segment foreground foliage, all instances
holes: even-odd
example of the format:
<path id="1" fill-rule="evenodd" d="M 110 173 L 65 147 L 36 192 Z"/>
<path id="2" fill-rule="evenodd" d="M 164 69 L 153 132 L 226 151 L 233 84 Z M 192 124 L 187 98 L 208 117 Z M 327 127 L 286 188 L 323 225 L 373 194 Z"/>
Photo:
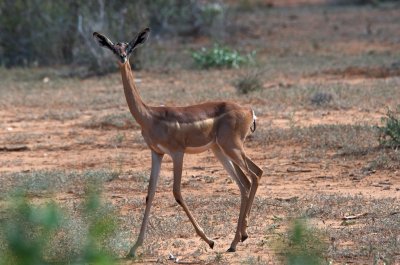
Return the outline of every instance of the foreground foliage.
<path id="1" fill-rule="evenodd" d="M 314 265 L 325 264 L 325 257 L 327 253 L 327 245 L 324 241 L 321 233 L 316 229 L 307 224 L 304 219 L 295 219 L 289 228 L 286 236 L 282 237 L 277 240 L 277 247 L 280 254 L 283 259 L 285 264 L 292 265 Z"/>
<path id="2" fill-rule="evenodd" d="M 60 228 L 61 217 L 59 209 L 54 203 L 50 203 L 44 206 L 38 207 L 29 204 L 26 197 L 22 194 L 18 194 L 13 198 L 12 205 L 8 210 L 12 213 L 9 219 L 1 223 L 1 229 L 4 236 L 2 244 L 6 244 L 6 250 L 2 254 L 0 260 L 0 264 L 46 264 L 43 255 L 48 242 L 54 234 L 56 230 Z"/>
<path id="3" fill-rule="evenodd" d="M 97 195 L 93 189 L 89 189 L 85 200 L 81 208 L 81 214 L 85 220 L 86 234 L 81 243 L 83 247 L 80 253 L 61 258 L 63 260 L 49 260 L 48 256 L 55 256 L 50 252 L 54 251 L 54 246 L 57 234 L 68 233 L 73 233 L 65 225 L 67 221 L 68 217 L 66 213 L 62 211 L 60 207 L 53 202 L 49 202 L 44 205 L 36 205 L 28 201 L 27 195 L 21 192 L 16 193 L 9 201 L 10 207 L 5 211 L 10 215 L 0 222 L 0 230 L 3 234 L 0 237 L 0 265 L 10 264 L 21 265 L 37 265 L 48 264 L 52 262 L 57 262 L 57 264 L 88 264 L 109 265 L 114 264 L 114 259 L 101 244 L 112 234 L 115 228 L 115 221 L 107 211 Z"/>

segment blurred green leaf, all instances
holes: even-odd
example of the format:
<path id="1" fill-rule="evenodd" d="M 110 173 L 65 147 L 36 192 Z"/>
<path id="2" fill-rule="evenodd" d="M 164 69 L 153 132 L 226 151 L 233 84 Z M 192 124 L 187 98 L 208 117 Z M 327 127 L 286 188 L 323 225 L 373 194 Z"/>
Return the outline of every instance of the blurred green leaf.
<path id="1" fill-rule="evenodd" d="M 305 219 L 295 219 L 291 224 L 286 235 L 281 236 L 275 240 L 275 244 L 276 250 L 280 255 L 283 260 L 284 264 L 291 265 L 314 265 L 327 264 L 325 257 L 326 256 L 328 247 L 321 232 L 307 224 Z"/>

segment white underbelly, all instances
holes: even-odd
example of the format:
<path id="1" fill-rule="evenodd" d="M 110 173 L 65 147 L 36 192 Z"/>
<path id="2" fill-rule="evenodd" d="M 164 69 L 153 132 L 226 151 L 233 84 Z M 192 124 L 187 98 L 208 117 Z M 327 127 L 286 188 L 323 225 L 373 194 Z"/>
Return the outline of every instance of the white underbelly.
<path id="1" fill-rule="evenodd" d="M 208 144 L 202 146 L 194 147 L 186 147 L 185 149 L 185 153 L 200 153 L 205 151 L 209 149 L 210 149 L 210 148 L 213 144 L 213 142 L 209 142 Z"/>
<path id="2" fill-rule="evenodd" d="M 207 150 L 212 146 L 214 142 L 210 142 L 206 144 L 206 145 L 194 147 L 186 147 L 184 150 L 185 153 L 196 154 L 194 153 L 199 153 L 203 152 Z M 166 154 L 171 154 L 171 151 L 167 148 L 164 146 L 160 144 L 157 144 L 157 148 L 162 152 Z"/>

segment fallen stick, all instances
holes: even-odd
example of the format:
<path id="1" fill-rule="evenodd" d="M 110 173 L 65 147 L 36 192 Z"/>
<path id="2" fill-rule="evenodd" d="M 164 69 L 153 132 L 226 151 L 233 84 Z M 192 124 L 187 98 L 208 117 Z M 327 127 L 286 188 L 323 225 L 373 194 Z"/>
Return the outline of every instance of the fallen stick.
<path id="1" fill-rule="evenodd" d="M 287 172 L 294 173 L 302 173 L 311 172 L 313 171 L 309 169 L 305 169 L 291 168 L 287 168 Z"/>
<path id="2" fill-rule="evenodd" d="M 13 146 L 0 146 L 0 151 L 12 152 L 21 151 L 25 151 L 29 150 L 28 146 L 24 145 L 15 145 Z"/>
<path id="3" fill-rule="evenodd" d="M 361 213 L 363 214 L 351 215 L 342 217 L 342 220 L 351 220 L 358 219 L 367 215 L 369 214 L 367 213 Z"/>

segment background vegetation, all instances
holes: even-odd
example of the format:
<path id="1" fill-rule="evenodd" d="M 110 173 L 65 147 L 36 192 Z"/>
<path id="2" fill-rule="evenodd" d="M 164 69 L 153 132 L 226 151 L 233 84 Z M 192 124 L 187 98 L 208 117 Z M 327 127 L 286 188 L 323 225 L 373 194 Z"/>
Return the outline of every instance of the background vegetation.
<path id="1" fill-rule="evenodd" d="M 113 61 L 109 60 L 112 55 L 99 49 L 92 38 L 92 32 L 99 31 L 105 34 L 115 41 L 129 41 L 137 31 L 146 26 L 151 26 L 153 37 L 153 48 L 163 49 L 164 41 L 174 39 L 184 43 L 191 42 L 195 38 L 203 36 L 210 37 L 216 42 L 223 42 L 235 32 L 243 30 L 243 26 L 239 22 L 240 12 L 251 10 L 255 8 L 270 8 L 274 6 L 267 1 L 255 0 L 241 0 L 234 4 L 228 4 L 221 0 L 212 1 L 178 0 L 139 0 L 135 1 L 121 0 L 116 1 L 96 0 L 83 1 L 79 0 L 64 1 L 58 0 L 0 0 L 0 65 L 8 67 L 19 66 L 34 66 L 67 65 L 85 67 L 79 70 L 89 74 L 102 74 L 113 70 Z M 215 47 L 209 50 L 215 53 L 215 60 L 200 57 L 202 51 L 193 52 L 194 62 L 202 67 L 218 66 L 223 59 L 229 67 L 235 67 L 246 60 L 235 51 L 231 51 L 226 47 Z M 358 0 L 350 1 L 328 0 L 331 5 L 376 5 L 389 1 L 381 0 Z M 135 67 L 142 67 L 141 55 L 136 55 Z M 218 60 L 216 50 L 221 53 Z M 72 76 L 78 72 L 71 71 Z"/>
<path id="2" fill-rule="evenodd" d="M 95 0 L 87 1 L 73 0 L 69 1 L 33 0 L 0 0 L 0 64 L 8 67 L 15 66 L 26 66 L 71 64 L 85 66 L 100 73 L 109 70 L 111 62 L 107 60 L 108 56 L 99 50 L 92 38 L 92 32 L 99 31 L 109 36 L 114 41 L 129 41 L 142 27 L 151 26 L 153 39 L 161 38 L 166 39 L 174 37 L 193 37 L 201 35 L 213 36 L 224 22 L 224 8 L 218 1 L 208 4 L 193 0 L 186 1 L 174 0 L 131 1 L 121 0 L 115 1 Z"/>

